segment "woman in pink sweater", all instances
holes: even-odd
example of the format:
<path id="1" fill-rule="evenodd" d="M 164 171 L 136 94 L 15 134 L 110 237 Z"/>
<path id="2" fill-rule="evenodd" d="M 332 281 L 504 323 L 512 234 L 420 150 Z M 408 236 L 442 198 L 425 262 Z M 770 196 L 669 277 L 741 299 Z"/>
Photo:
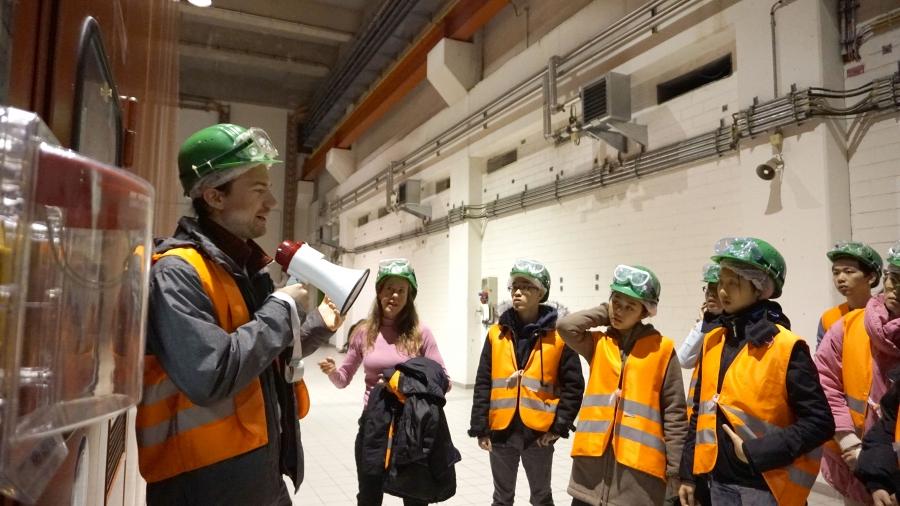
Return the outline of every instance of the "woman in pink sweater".
<path id="1" fill-rule="evenodd" d="M 821 470 L 825 480 L 843 495 L 845 504 L 872 504 L 872 499 L 862 483 L 854 477 L 863 434 L 879 419 L 878 402 L 889 388 L 888 373 L 900 363 L 900 241 L 889 250 L 884 277 L 884 293 L 871 298 L 864 308 L 847 313 L 827 331 L 814 359 L 819 372 L 820 381 L 831 408 L 836 428 L 833 444 L 826 445 Z"/>
<path id="2" fill-rule="evenodd" d="M 317 364 L 337 388 L 346 388 L 362 363 L 366 386 L 363 401 L 365 409 L 370 391 L 382 378 L 382 371 L 389 369 L 414 357 L 424 356 L 444 366 L 443 361 L 431 331 L 419 321 L 414 302 L 417 291 L 417 281 L 413 268 L 405 258 L 380 261 L 376 282 L 376 298 L 368 318 L 350 338 L 348 352 L 339 368 L 331 356 Z M 360 473 L 361 431 L 357 436 L 355 449 L 359 484 L 357 499 L 359 505 L 382 505 L 382 478 Z M 416 505 L 421 503 L 404 499 L 404 505 Z"/>

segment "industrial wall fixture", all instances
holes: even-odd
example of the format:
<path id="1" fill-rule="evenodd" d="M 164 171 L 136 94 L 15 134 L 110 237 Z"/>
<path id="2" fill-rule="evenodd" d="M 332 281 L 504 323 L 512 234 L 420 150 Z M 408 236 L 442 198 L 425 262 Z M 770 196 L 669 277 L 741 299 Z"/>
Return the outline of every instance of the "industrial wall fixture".
<path id="1" fill-rule="evenodd" d="M 644 146 L 648 143 L 647 126 L 631 122 L 631 101 L 630 76 L 611 72 L 580 88 L 579 93 L 582 109 L 580 129 L 595 139 L 602 140 L 621 152 L 628 152 L 628 139 L 632 140 Z"/>
<path id="2" fill-rule="evenodd" d="M 420 229 L 399 234 L 369 243 L 355 246 L 353 251 L 360 253 L 388 246 L 402 241 L 445 231 L 453 224 L 472 219 L 490 219 L 520 212 L 524 209 L 593 191 L 614 184 L 653 174 L 692 162 L 729 155 L 738 149 L 740 141 L 770 133 L 770 144 L 783 128 L 817 119 L 858 116 L 864 114 L 900 110 L 900 71 L 891 76 L 874 80 L 853 90 L 827 90 L 822 88 L 792 89 L 788 94 L 765 103 L 757 103 L 733 114 L 731 124 L 723 124 L 714 130 L 670 145 L 651 150 L 617 165 L 598 168 L 567 177 L 480 205 L 457 206 L 443 217 L 429 221 Z M 842 101 L 856 96 L 864 96 L 855 104 L 844 109 L 830 105 L 829 99 Z"/>
<path id="3" fill-rule="evenodd" d="M 421 203 L 421 180 L 409 179 L 398 184 L 397 197 L 397 209 L 410 214 L 424 221 L 430 220 L 432 216 L 432 209 L 430 205 Z"/>
<path id="4" fill-rule="evenodd" d="M 761 179 L 767 181 L 773 180 L 784 168 L 784 162 L 782 154 L 783 139 L 783 135 L 780 129 L 776 129 L 769 137 L 769 141 L 775 152 L 775 155 L 764 163 L 757 166 L 756 171 L 757 176 Z"/>
<path id="5" fill-rule="evenodd" d="M 424 168 L 424 162 L 433 160 L 433 156 L 463 142 L 473 134 L 481 134 L 495 118 L 509 113 L 513 108 L 525 105 L 542 90 L 542 85 L 546 85 L 547 67 L 519 83 L 399 159 L 394 161 L 380 173 L 363 183 L 328 202 L 324 211 L 324 218 L 328 219 L 376 195 L 381 189 L 378 185 L 385 174 L 401 169 L 403 178 L 411 177 Z M 630 44 L 655 31 L 655 28 L 689 13 L 693 9 L 706 4 L 705 0 L 649 0 L 647 3 L 622 17 L 597 36 L 559 58 L 555 64 L 558 77 L 577 76 L 577 72 L 588 65 L 594 65 L 609 58 Z"/>

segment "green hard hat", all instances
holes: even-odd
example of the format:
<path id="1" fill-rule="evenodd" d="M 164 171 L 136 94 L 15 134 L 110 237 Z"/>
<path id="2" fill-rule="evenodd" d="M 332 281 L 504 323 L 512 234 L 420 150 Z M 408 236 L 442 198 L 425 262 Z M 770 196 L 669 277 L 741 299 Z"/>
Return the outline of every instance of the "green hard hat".
<path id="1" fill-rule="evenodd" d="M 610 285 L 610 289 L 641 301 L 647 303 L 654 305 L 658 304 L 661 290 L 661 285 L 657 277 L 649 268 L 638 265 L 631 266 L 622 264 L 617 266 L 614 270 L 613 277 L 613 281 Z"/>
<path id="2" fill-rule="evenodd" d="M 407 281 L 410 286 L 410 294 L 412 299 L 415 299 L 417 292 L 417 279 L 413 268 L 407 259 L 399 258 L 394 259 L 388 259 L 380 261 L 375 283 L 377 288 L 386 277 L 398 277 Z"/>
<path id="3" fill-rule="evenodd" d="M 719 279 L 720 267 L 717 263 L 709 263 L 704 266 L 703 271 L 703 281 L 707 283 L 718 283 Z"/>
<path id="4" fill-rule="evenodd" d="M 888 269 L 894 272 L 900 271 L 900 241 L 895 242 L 888 251 L 887 256 Z"/>
<path id="5" fill-rule="evenodd" d="M 216 171 L 250 165 L 280 163 L 277 159 L 278 153 L 265 131 L 258 128 L 247 128 L 232 124 L 217 124 L 200 130 L 189 137 L 181 146 L 178 156 L 179 176 L 185 195 L 189 195 L 190 191 L 201 178 Z"/>
<path id="6" fill-rule="evenodd" d="M 842 241 L 835 244 L 833 248 L 826 253 L 827 257 L 833 262 L 840 258 L 849 258 L 857 260 L 859 263 L 866 266 L 871 270 L 876 272 L 880 278 L 883 262 L 881 256 L 871 247 L 863 243 L 851 241 Z"/>
<path id="7" fill-rule="evenodd" d="M 550 274 L 546 267 L 541 262 L 534 260 L 521 258 L 516 260 L 509 274 L 509 284 L 511 285 L 513 278 L 520 277 L 531 279 L 544 288 L 544 294 L 539 302 L 544 302 L 548 301 L 551 284 Z"/>
<path id="8" fill-rule="evenodd" d="M 769 243 L 761 239 L 750 237 L 727 237 L 718 241 L 714 248 L 715 254 L 710 258 L 718 264 L 723 260 L 731 260 L 748 265 L 763 271 L 773 280 L 775 288 L 771 298 L 776 298 L 781 295 L 786 276 L 786 263 L 781 254 Z"/>

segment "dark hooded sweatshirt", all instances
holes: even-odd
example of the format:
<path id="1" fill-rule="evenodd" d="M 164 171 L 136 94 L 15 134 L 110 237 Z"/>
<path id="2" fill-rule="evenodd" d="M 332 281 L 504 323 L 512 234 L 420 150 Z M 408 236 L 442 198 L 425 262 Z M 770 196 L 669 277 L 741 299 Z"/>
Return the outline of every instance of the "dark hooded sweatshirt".
<path id="1" fill-rule="evenodd" d="M 523 424 L 517 410 L 510 425 L 502 431 L 490 431 L 488 417 L 490 406 L 492 349 L 489 338 L 485 340 L 475 380 L 469 435 L 475 437 L 490 435 L 492 442 L 506 442 L 514 431 L 522 435 L 526 446 L 530 445 L 543 434 L 527 427 Z M 580 408 L 584 387 L 584 382 L 580 360 L 577 354 L 566 346 L 562 353 L 558 369 L 558 376 L 561 389 L 560 398 L 555 417 L 549 431 L 561 437 L 567 437 L 570 430 L 574 429 L 574 421 Z M 512 333 L 515 341 L 516 360 L 521 368 L 527 363 L 528 359 L 540 337 L 548 331 L 554 331 L 558 314 L 557 309 L 543 303 L 539 308 L 538 320 L 527 325 L 520 321 L 515 310 L 511 308 L 502 313 L 499 319 L 499 324 L 504 330 Z M 535 360 L 542 360 L 539 355 Z M 550 363 L 543 366 L 550 367 Z"/>
<path id="2" fill-rule="evenodd" d="M 881 417 L 863 437 L 862 450 L 859 456 L 858 467 L 855 474 L 866 486 L 869 491 L 884 490 L 891 494 L 900 495 L 900 465 L 898 465 L 898 454 L 894 447 L 898 408 L 900 404 L 900 368 L 896 368 L 889 376 L 892 385 L 880 402 Z"/>
<path id="3" fill-rule="evenodd" d="M 802 340 L 792 349 L 785 380 L 789 405 L 796 418 L 793 424 L 760 438 L 744 441 L 743 448 L 751 464 L 745 464 L 737 458 L 731 439 L 721 427 L 728 422 L 721 410 L 717 411 L 716 429 L 718 445 L 717 463 L 709 476 L 714 481 L 765 490 L 769 490 L 761 472 L 789 465 L 798 457 L 815 449 L 831 438 L 834 433 L 834 421 L 826 398 L 818 380 L 818 375 L 807 345 Z M 723 314 L 720 320 L 726 332 L 717 386 L 720 390 L 725 374 L 742 348 L 749 343 L 760 346 L 771 341 L 779 331 L 776 324 L 789 329 L 791 324 L 778 303 L 763 300 L 734 315 Z M 689 423 L 689 429 L 682 455 L 680 474 L 682 481 L 694 482 L 693 469 L 697 416 L 701 388 L 696 388 L 693 402 L 695 407 Z M 702 353 L 697 364 L 698 371 L 697 384 L 702 384 Z"/>

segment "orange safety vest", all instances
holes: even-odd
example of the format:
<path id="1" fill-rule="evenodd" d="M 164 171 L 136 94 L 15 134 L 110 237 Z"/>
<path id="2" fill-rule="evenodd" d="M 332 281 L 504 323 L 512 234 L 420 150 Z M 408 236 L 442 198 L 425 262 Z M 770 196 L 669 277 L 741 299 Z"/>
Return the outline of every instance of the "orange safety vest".
<path id="1" fill-rule="evenodd" d="M 698 370 L 698 364 L 693 368 L 687 397 L 686 408 L 687 418 L 689 421 L 693 413 L 693 404 L 697 382 Z"/>
<path id="2" fill-rule="evenodd" d="M 143 396 L 137 410 L 136 427 L 140 472 L 148 483 L 158 482 L 182 473 L 210 465 L 261 447 L 268 442 L 263 394 L 258 377 L 232 397 L 207 406 L 197 406 L 175 386 L 155 356 L 145 354 Z M 205 258 L 194 248 L 176 248 L 153 256 L 153 262 L 164 256 L 176 256 L 188 262 L 197 272 L 205 292 L 211 299 L 219 326 L 230 333 L 250 320 L 249 310 L 235 281 L 221 266 Z M 299 418 L 304 417 L 309 408 L 309 396 L 305 385 L 302 381 L 294 385 Z"/>
<path id="3" fill-rule="evenodd" d="M 726 329 L 716 329 L 707 334 L 703 348 L 700 402 L 696 430 L 696 441 L 693 474 L 707 474 L 715 468 L 717 457 L 716 413 L 720 409 L 739 436 L 745 440 L 758 438 L 794 423 L 795 417 L 789 407 L 786 383 L 786 374 L 793 347 L 803 339 L 778 324 L 779 331 L 771 344 L 757 347 L 747 343 L 739 352 L 725 374 L 720 391 L 716 392 Z M 800 456 L 787 466 L 763 472 L 763 477 L 780 506 L 804 505 L 819 472 L 821 453 L 821 447 L 805 455 Z"/>
<path id="4" fill-rule="evenodd" d="M 897 456 L 898 467 L 900 467 L 900 407 L 898 407 L 897 420 L 896 418 L 894 433 L 895 438 L 894 442 L 893 447 Z"/>
<path id="5" fill-rule="evenodd" d="M 488 336 L 492 349 L 491 375 L 492 379 L 489 414 L 489 426 L 491 430 L 502 430 L 509 426 L 517 408 L 522 421 L 527 427 L 544 433 L 549 430 L 554 420 L 559 399 L 558 368 L 565 345 L 554 329 L 548 331 L 537 341 L 523 369 L 517 365 L 514 340 L 511 332 L 505 332 L 496 324 L 489 329 Z"/>
<path id="6" fill-rule="evenodd" d="M 603 456 L 611 439 L 616 460 L 623 465 L 642 471 L 665 480 L 666 453 L 660 397 L 667 368 L 674 350 L 674 341 L 658 334 L 643 337 L 638 340 L 623 364 L 620 349 L 615 339 L 602 332 L 593 332 L 594 350 L 590 365 L 590 375 L 580 411 L 571 456 Z"/>
<path id="7" fill-rule="evenodd" d="M 845 395 L 850 414 L 858 436 L 862 437 L 869 404 L 869 399 L 873 377 L 873 360 L 870 339 L 864 325 L 864 309 L 857 309 L 844 316 L 844 329 L 842 359 L 842 377 Z"/>
<path id="8" fill-rule="evenodd" d="M 826 333 L 839 319 L 840 319 L 850 311 L 849 306 L 846 302 L 828 309 L 821 315 L 820 324 Z"/>
<path id="9" fill-rule="evenodd" d="M 843 318 L 843 327 L 842 368 L 841 372 L 845 398 L 848 408 L 857 436 L 862 438 L 869 405 L 869 399 L 873 377 L 871 343 L 864 324 L 864 309 L 857 309 L 846 314 Z M 840 456 L 842 450 L 834 440 L 826 442 L 826 448 Z"/>

